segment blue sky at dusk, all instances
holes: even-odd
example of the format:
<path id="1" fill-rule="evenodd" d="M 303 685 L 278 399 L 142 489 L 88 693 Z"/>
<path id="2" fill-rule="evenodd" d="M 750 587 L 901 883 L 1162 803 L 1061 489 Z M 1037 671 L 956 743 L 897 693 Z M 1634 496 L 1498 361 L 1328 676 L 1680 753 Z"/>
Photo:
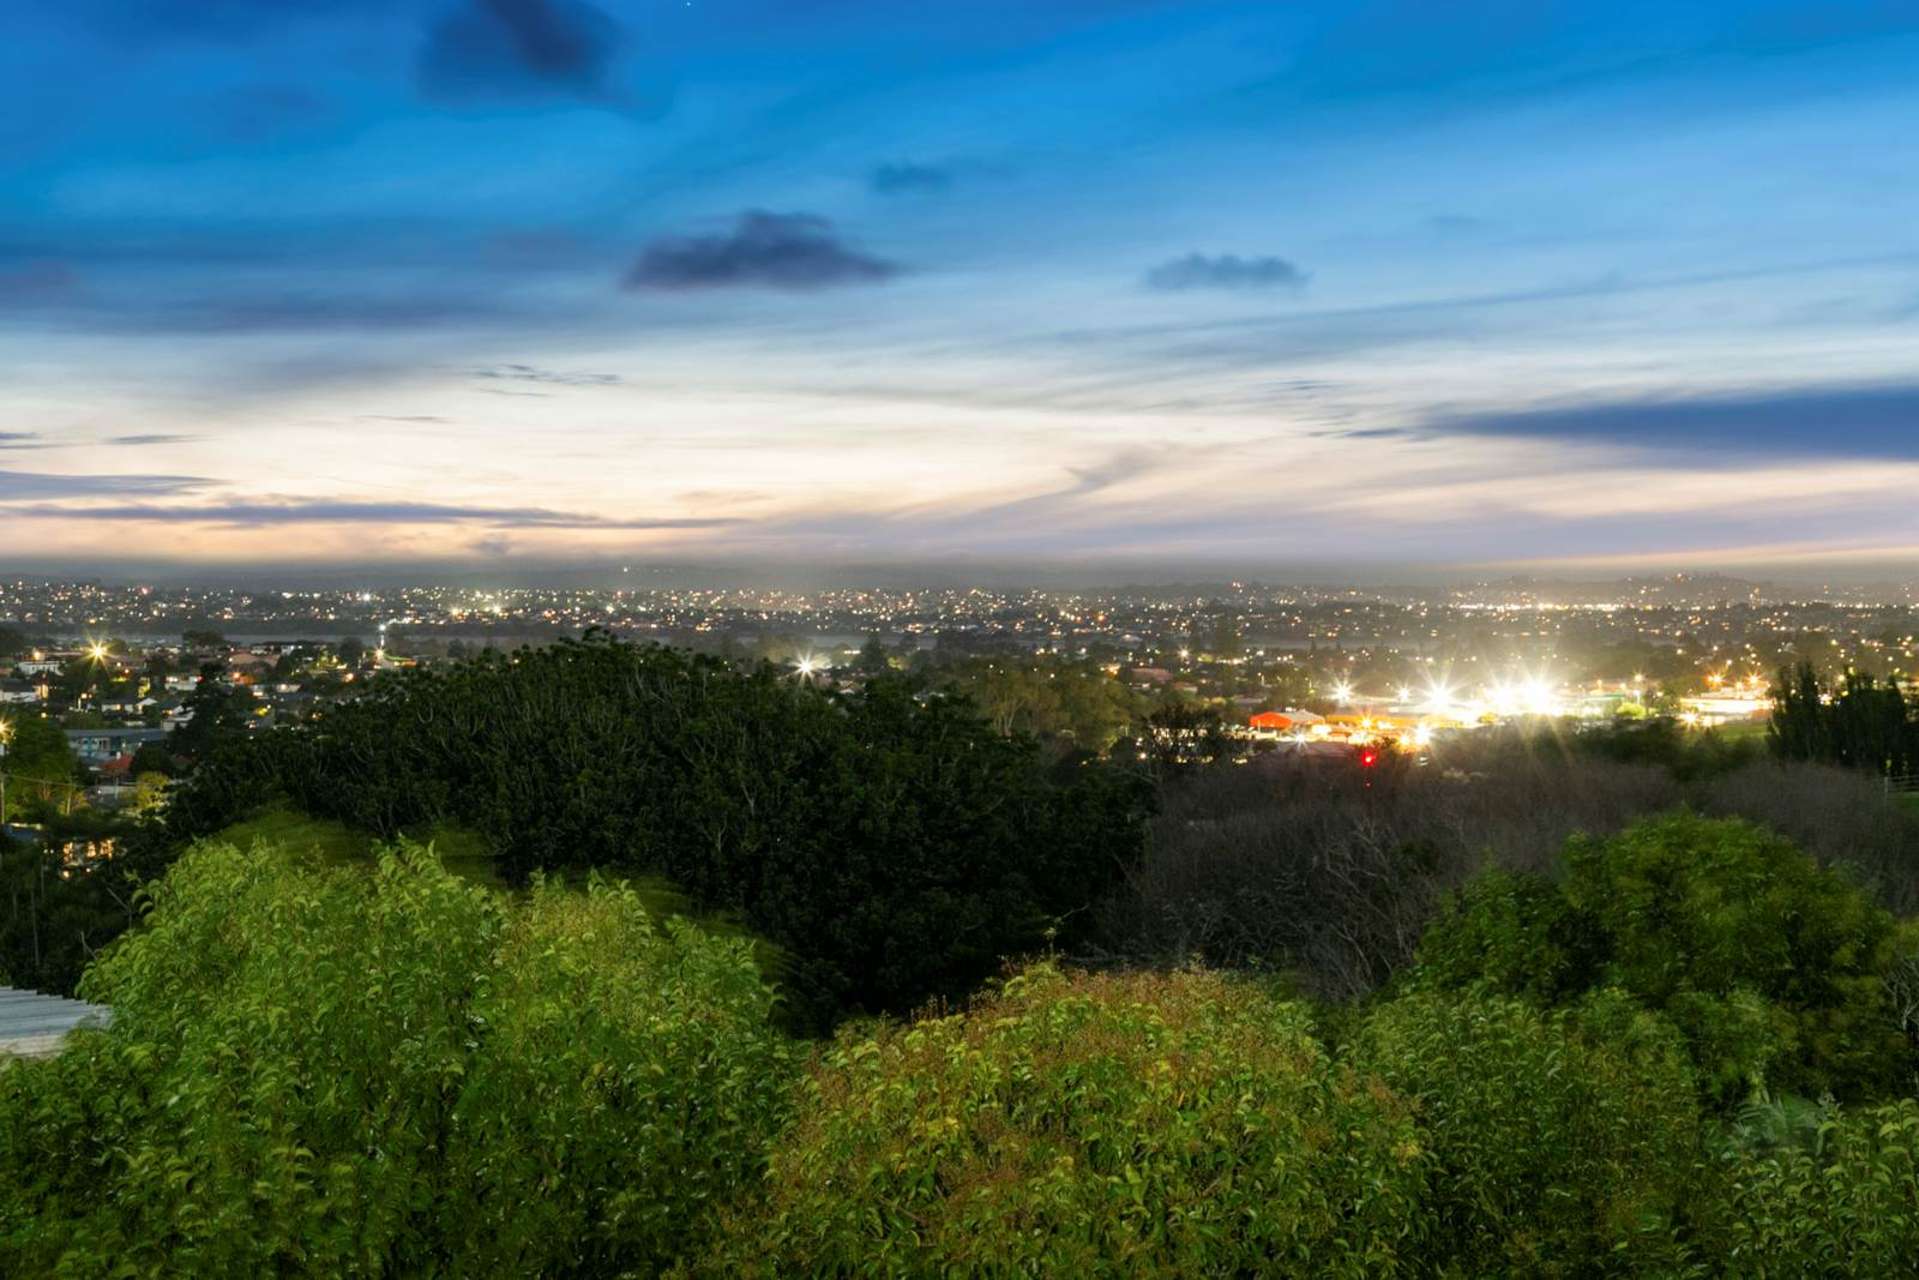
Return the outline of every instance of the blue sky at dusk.
<path id="1" fill-rule="evenodd" d="M 929 561 L 1654 565 L 1919 563 L 1919 8 L 1909 3 L 1129 3 L 1119 0 L 882 4 L 851 0 L 75 0 L 56 6 L 5 0 L 0 63 L 0 562 L 546 560 L 627 556 L 764 562 Z"/>

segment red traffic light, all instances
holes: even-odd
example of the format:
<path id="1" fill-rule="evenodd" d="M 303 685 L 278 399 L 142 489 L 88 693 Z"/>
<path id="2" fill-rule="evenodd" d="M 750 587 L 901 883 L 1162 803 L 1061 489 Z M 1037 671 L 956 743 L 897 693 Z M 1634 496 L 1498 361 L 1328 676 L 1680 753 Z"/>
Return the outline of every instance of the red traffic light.
<path id="1" fill-rule="evenodd" d="M 1360 762 L 1363 767 L 1371 768 L 1376 764 L 1378 757 L 1376 752 L 1372 750 L 1364 750 L 1360 756 Z"/>

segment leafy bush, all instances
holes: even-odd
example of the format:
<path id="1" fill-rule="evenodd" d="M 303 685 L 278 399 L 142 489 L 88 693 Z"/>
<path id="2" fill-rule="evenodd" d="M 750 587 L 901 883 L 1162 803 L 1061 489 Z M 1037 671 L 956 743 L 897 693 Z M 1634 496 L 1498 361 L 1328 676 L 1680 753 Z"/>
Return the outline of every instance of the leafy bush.
<path id="1" fill-rule="evenodd" d="M 1830 1089 L 1842 1097 L 1876 1095 L 1897 1081 L 1906 1050 L 1892 1017 L 1883 975 L 1892 959 L 1894 921 L 1841 873 L 1820 868 L 1791 842 L 1744 822 L 1680 815 L 1640 824 L 1610 841 L 1576 840 L 1568 849 L 1567 897 L 1596 921 L 1608 941 L 1608 979 L 1673 1017 L 1702 1047 L 1729 1021 L 1727 1003 L 1747 992 L 1779 1009 L 1783 1040 L 1767 1082 L 1779 1089 L 1813 1095 Z M 1713 1054 L 1701 1053 L 1701 1066 L 1712 1072 Z M 1750 1015 L 1729 1015 L 1750 1024 Z"/>
<path id="2" fill-rule="evenodd" d="M 1423 939 L 1410 987 L 1460 990 L 1475 986 L 1552 1005 L 1565 1004 L 1598 985 L 1614 985 L 1673 1021 L 1687 1036 L 1703 1093 L 1731 1104 L 1762 1085 L 1797 1093 L 1876 1097 L 1898 1082 L 1910 1056 L 1885 978 L 1895 958 L 1893 918 L 1837 870 L 1820 868 L 1792 843 L 1744 822 L 1679 815 L 1639 823 L 1611 840 L 1576 838 L 1567 845 L 1565 885 L 1492 873 L 1469 885 Z"/>
<path id="3" fill-rule="evenodd" d="M 1410 995 L 1381 1006 L 1365 1020 L 1348 1051 L 1354 1066 L 1417 1104 L 1421 1133 L 1433 1160 L 1425 1210 L 1433 1228 L 1422 1256 L 1431 1271 L 1449 1274 L 1577 1275 L 1671 1266 L 1681 1255 L 1675 1234 L 1699 1140 L 1699 1121 L 1685 1048 L 1671 1027 L 1615 992 L 1602 992 L 1574 1011 L 1543 1012 L 1521 1001 L 1483 996 Z"/>
<path id="4" fill-rule="evenodd" d="M 375 873 L 313 870 L 265 848 L 199 847 L 153 889 L 149 919 L 88 972 L 83 993 L 114 1007 L 111 1030 L 79 1035 L 60 1058 L 0 1070 L 0 1274 L 360 1274 L 596 1274 L 668 1263 L 699 1230 L 705 1210 L 749 1179 L 784 1099 L 786 1050 L 767 1022 L 771 1002 L 743 942 L 708 938 L 681 924 L 657 929 L 632 891 L 595 883 L 579 894 L 541 883 L 523 905 L 453 878 L 416 846 L 385 852 Z"/>
<path id="5" fill-rule="evenodd" d="M 1252 985 L 1211 974 L 1069 976 L 1042 966 L 1025 972 L 967 1014 L 842 1035 L 811 1072 L 798 1122 L 774 1151 L 765 1203 L 742 1210 L 702 1267 L 709 1274 L 950 1274 L 1379 1276 L 1416 1270 L 1426 1162 L 1407 1107 L 1375 1082 L 1335 1069 L 1311 1036 L 1305 1008 L 1275 1001 Z"/>
<path id="6" fill-rule="evenodd" d="M 712 657 L 596 639 L 380 678 L 365 697 L 332 709 L 318 722 L 216 750 L 172 800 L 170 820 L 177 837 L 210 835 L 271 794 L 282 794 L 302 810 L 391 838 L 450 822 L 484 833 L 500 871 L 515 884 L 542 870 L 611 867 L 672 879 L 705 911 L 729 914 L 783 952 L 790 1005 L 805 1026 L 823 1026 L 844 1010 L 908 1012 L 930 998 L 964 996 L 1012 955 L 1035 950 L 1062 921 L 1068 940 L 1085 924 L 1084 906 L 1139 856 L 1150 798 L 1137 780 L 1093 765 L 1051 772 L 1031 739 L 997 735 L 970 704 L 943 696 L 917 700 L 897 681 L 877 679 L 860 695 L 834 695 L 764 666 L 744 673 Z"/>
<path id="7" fill-rule="evenodd" d="M 1728 1149 L 1718 1173 L 1725 1197 L 1701 1226 L 1727 1273 L 1758 1278 L 1889 1276 L 1911 1274 L 1919 1251 L 1919 1101 L 1906 1099 L 1890 1105 L 1842 1112 L 1834 1108 L 1818 1129 L 1817 1142 L 1768 1144 L 1758 1150 Z"/>
<path id="8" fill-rule="evenodd" d="M 1495 992 L 1522 997 L 1553 1005 L 1593 987 L 1605 958 L 1607 941 L 1590 914 L 1572 904 L 1555 884 L 1536 874 L 1507 872 L 1494 869 L 1476 877 L 1454 895 L 1418 944 L 1413 982 L 1448 990 L 1483 985 Z"/>

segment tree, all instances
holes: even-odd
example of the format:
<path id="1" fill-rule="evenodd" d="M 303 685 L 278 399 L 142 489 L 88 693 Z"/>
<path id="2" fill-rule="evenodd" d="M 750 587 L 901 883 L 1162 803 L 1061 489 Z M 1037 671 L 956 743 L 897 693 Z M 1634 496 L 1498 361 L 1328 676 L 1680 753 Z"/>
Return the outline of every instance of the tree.
<path id="1" fill-rule="evenodd" d="M 1386 1088 L 1343 1087 L 1336 1065 L 1314 1038 L 1308 1008 L 1275 1000 L 1256 985 L 1208 973 L 1077 975 L 1040 965 L 1026 970 L 968 1013 L 844 1037 L 819 1057 L 799 1114 L 773 1150 L 764 1201 L 747 1201 L 728 1217 L 697 1269 L 705 1276 L 855 1275 L 1264 1276 L 1366 1277 L 1407 1272 L 1423 1252 L 1425 1164 L 1414 1112 Z"/>
<path id="2" fill-rule="evenodd" d="M 1768 735 L 1775 754 L 1787 759 L 1819 761 L 1879 773 L 1902 774 L 1919 770 L 1919 713 L 1909 706 L 1895 682 L 1882 683 L 1870 674 L 1848 670 L 1836 692 L 1823 686 L 1810 662 L 1779 672 L 1772 689 L 1773 712 Z"/>
<path id="3" fill-rule="evenodd" d="M 77 1035 L 62 1058 L 0 1068 L 0 1274 L 379 1275 L 610 1275 L 662 1273 L 699 1238 L 712 1210 L 750 1187 L 787 1099 L 790 1052 L 768 1023 L 772 1001 L 744 940 L 710 936 L 684 922 L 656 923 L 634 891 L 593 881 L 582 892 L 544 883 L 516 898 L 459 881 L 418 846 L 386 851 L 375 868 L 320 870 L 278 849 L 205 846 L 190 851 L 150 893 L 147 921 L 88 972 L 82 994 L 113 1007 L 111 1028 Z"/>
<path id="4" fill-rule="evenodd" d="M 189 651 L 204 652 L 226 649 L 227 645 L 226 639 L 220 631 L 204 628 L 189 628 L 182 633 L 183 646 Z"/>
<path id="5" fill-rule="evenodd" d="M 910 1010 L 931 998 L 960 998 L 998 970 L 1006 957 L 1038 950 L 1052 930 L 1069 942 L 1091 931 L 1086 904 L 1140 855 L 1150 797 L 1139 778 L 1093 765 L 1057 773 L 1032 737 L 996 734 L 970 702 L 949 696 L 918 697 L 902 678 L 875 677 L 856 695 L 838 695 L 767 664 L 744 672 L 716 658 L 598 638 L 387 675 L 313 724 L 265 732 L 206 756 L 168 802 L 167 824 L 179 840 L 213 832 L 276 791 L 304 810 L 389 837 L 452 821 L 482 832 L 503 876 L 522 884 L 541 871 L 614 867 L 670 879 L 701 908 L 727 913 L 780 949 L 788 1014 L 799 1024 L 819 1028 L 850 1011 Z"/>
<path id="6" fill-rule="evenodd" d="M 62 729 L 54 722 L 42 716 L 17 716 L 8 721 L 11 728 L 4 755 L 0 757 L 0 771 L 10 775 L 6 794 L 9 819 L 16 820 L 23 816 L 38 817 L 70 807 L 73 788 L 80 778 L 79 766 Z"/>
<path id="7" fill-rule="evenodd" d="M 1700 1131 L 1699 1110 L 1683 1042 L 1670 1025 L 1611 992 L 1571 1009 L 1545 1012 L 1519 1001 L 1479 994 L 1450 998 L 1414 994 L 1385 1004 L 1365 1017 L 1349 1050 L 1349 1062 L 1362 1079 L 1374 1080 L 1418 1106 L 1429 1190 L 1422 1205 L 1434 1232 L 1421 1243 L 1422 1274 L 1523 1275 L 1673 1274 L 1684 1255 L 1674 1248 L 1674 1226 L 1688 1200 Z"/>
<path id="8" fill-rule="evenodd" d="M 13 626 L 0 626 L 0 660 L 15 658 L 30 651 L 31 647 L 25 634 Z"/>
<path id="9" fill-rule="evenodd" d="M 341 639 L 335 647 L 336 654 L 343 665 L 350 669 L 355 669 L 363 664 L 366 653 L 365 643 L 355 636 L 348 636 Z"/>
<path id="10" fill-rule="evenodd" d="M 870 636 L 860 651 L 855 663 L 856 670 L 865 675 L 870 676 L 885 674 L 890 668 L 889 656 L 881 638 L 876 634 Z"/>
<path id="11" fill-rule="evenodd" d="M 183 704 L 191 717 L 172 734 L 171 746 L 176 753 L 197 761 L 209 755 L 221 741 L 245 732 L 252 705 L 250 697 L 226 684 L 226 668 L 223 662 L 210 662 L 202 665 L 198 682 Z"/>
<path id="12" fill-rule="evenodd" d="M 1905 1067 L 1909 1055 L 1884 980 L 1897 944 L 1893 919 L 1840 872 L 1820 867 L 1790 842 L 1745 822 L 1680 815 L 1638 823 L 1611 840 L 1576 838 L 1567 847 L 1565 884 L 1557 891 L 1541 882 L 1503 876 L 1471 888 L 1422 940 L 1414 981 L 1454 990 L 1477 986 L 1561 1005 L 1599 988 L 1615 987 L 1671 1019 L 1687 1037 L 1703 1092 L 1721 1103 L 1736 1103 L 1761 1086 L 1812 1095 L 1830 1091 L 1844 1098 L 1879 1097 Z"/>

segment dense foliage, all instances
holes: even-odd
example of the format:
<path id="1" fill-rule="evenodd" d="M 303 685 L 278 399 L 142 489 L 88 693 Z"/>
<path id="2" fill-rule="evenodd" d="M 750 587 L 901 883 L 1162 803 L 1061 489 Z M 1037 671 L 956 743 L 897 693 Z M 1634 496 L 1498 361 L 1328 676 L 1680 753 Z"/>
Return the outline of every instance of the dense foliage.
<path id="1" fill-rule="evenodd" d="M 771 1000 L 742 941 L 707 938 L 685 925 L 656 926 L 632 892 L 595 883 L 578 893 L 543 884 L 518 903 L 454 879 L 417 847 L 389 851 L 373 872 L 312 870 L 272 850 L 208 846 L 192 850 L 153 891 L 150 919 L 89 972 L 83 994 L 113 1007 L 111 1030 L 80 1034 L 61 1059 L 0 1068 L 0 1275 L 604 1274 L 665 1264 L 696 1239 L 705 1211 L 745 1183 L 781 1108 L 787 1051 L 767 1024 Z"/>
<path id="2" fill-rule="evenodd" d="M 765 1200 L 740 1215 L 703 1266 L 709 1274 L 1291 1275 L 1370 1276 L 1399 1270 L 1419 1247 L 1426 1167 L 1409 1105 L 1360 1076 L 1338 1069 L 1312 1035 L 1310 1009 L 1274 1001 L 1252 986 L 1208 974 L 1072 977 L 1041 967 L 1016 978 L 968 1014 L 843 1036 L 814 1067 L 800 1120 L 774 1151 Z"/>
<path id="3" fill-rule="evenodd" d="M 1772 691 L 1773 707 L 1769 735 L 1775 753 L 1787 759 L 1812 760 L 1884 774 L 1901 775 L 1919 773 L 1919 707 L 1910 703 L 1895 681 L 1880 681 L 1869 673 L 1847 671 L 1835 689 L 1823 685 L 1810 663 L 1779 672 Z"/>
<path id="4" fill-rule="evenodd" d="M 1601 985 L 1615 987 L 1670 1018 L 1685 1033 L 1707 1091 L 1735 1101 L 1756 1086 L 1851 1097 L 1877 1096 L 1901 1081 L 1913 1064 L 1884 980 L 1894 960 L 1895 921 L 1843 875 L 1817 866 L 1791 843 L 1744 823 L 1680 815 L 1642 824 L 1610 840 L 1575 839 L 1567 850 L 1565 880 L 1557 887 L 1537 878 L 1494 876 L 1470 885 L 1422 942 L 1414 982 L 1444 988 L 1480 986 L 1557 1005 Z"/>
<path id="5" fill-rule="evenodd" d="M 1364 1021 L 1351 1052 L 1354 1068 L 1417 1104 L 1427 1159 L 1427 1235 L 1420 1259 L 1439 1271 L 1443 1259 L 1478 1274 L 1582 1275 L 1604 1260 L 1623 1270 L 1663 1269 L 1679 1259 L 1675 1235 L 1699 1139 L 1699 1119 L 1685 1050 L 1672 1027 L 1616 993 L 1604 993 L 1580 1008 L 1545 1015 L 1520 1002 L 1486 997 L 1443 999 L 1415 995 L 1387 1004 Z"/>
<path id="6" fill-rule="evenodd" d="M 1919 1114 L 1909 1073 L 1849 1075 L 1858 1103 L 1785 1093 L 1785 1070 L 1846 1071 L 1887 1027 L 1837 1016 L 1915 961 L 1911 933 L 1889 935 L 1856 888 L 1746 824 L 1678 817 L 1570 848 L 1564 884 L 1504 874 L 1472 885 L 1447 911 L 1412 970 L 1366 1001 L 1315 1005 L 1265 979 L 1203 970 L 1076 972 L 1052 961 L 1028 967 L 959 1012 L 849 1025 L 810 1049 L 781 1035 L 749 942 L 657 919 L 635 891 L 598 880 L 501 892 L 464 882 L 404 843 L 369 866 L 322 869 L 268 847 L 196 846 L 148 894 L 149 918 L 92 966 L 82 991 L 115 1009 L 110 1030 L 77 1033 L 60 1059 L 0 1066 L 0 1275 L 680 1275 L 1877 1276 L 1904 1273 L 1919 1253 Z M 1720 1000 L 1783 1039 L 1743 1100 L 1724 1096 L 1691 996 Z"/>
<path id="7" fill-rule="evenodd" d="M 668 877 L 704 909 L 728 913 L 786 954 L 785 989 L 800 1021 L 819 1026 L 842 1010 L 907 1010 L 932 997 L 962 997 L 1010 956 L 1085 929 L 1085 906 L 1139 857 L 1149 795 L 1140 779 L 1088 763 L 1048 768 L 1031 739 L 996 733 L 965 700 L 912 695 L 902 684 L 880 678 L 856 696 L 833 695 L 765 666 L 746 672 L 693 653 L 591 640 L 385 677 L 364 697 L 336 708 L 317 724 L 213 746 L 205 763 L 174 796 L 169 821 L 179 838 L 211 834 L 275 791 L 308 812 L 391 837 L 453 821 L 483 833 L 500 871 L 515 884 L 541 870 L 611 867 Z"/>

